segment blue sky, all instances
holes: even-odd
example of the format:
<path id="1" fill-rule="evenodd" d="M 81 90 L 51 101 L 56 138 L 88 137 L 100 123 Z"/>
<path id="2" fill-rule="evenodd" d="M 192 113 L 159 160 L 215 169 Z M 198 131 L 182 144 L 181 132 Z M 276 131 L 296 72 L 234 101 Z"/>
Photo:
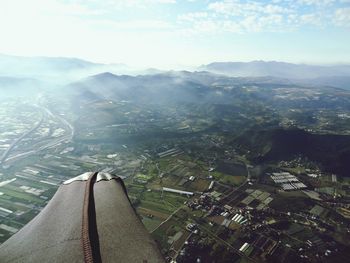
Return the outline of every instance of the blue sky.
<path id="1" fill-rule="evenodd" d="M 0 0 L 0 53 L 29 56 L 56 56 L 77 57 L 99 62 L 112 63 L 123 63 L 137 67 L 180 68 L 200 65 L 214 61 L 233 61 L 274 60 L 301 63 L 323 64 L 350 63 L 350 0 L 273 0 L 269 1 L 223 0 L 52 0 Z"/>

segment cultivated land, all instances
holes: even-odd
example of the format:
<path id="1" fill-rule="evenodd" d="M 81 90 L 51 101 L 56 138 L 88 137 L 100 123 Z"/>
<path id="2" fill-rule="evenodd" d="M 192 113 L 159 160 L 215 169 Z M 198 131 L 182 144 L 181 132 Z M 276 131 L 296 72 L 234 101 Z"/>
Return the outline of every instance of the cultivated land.
<path id="1" fill-rule="evenodd" d="M 131 202 L 148 230 L 157 241 L 168 261 L 194 262 L 199 258 L 204 262 L 345 262 L 349 256 L 350 230 L 350 185 L 348 160 L 350 149 L 350 92 L 329 88 L 309 88 L 273 83 L 260 83 L 231 79 L 202 80 L 196 84 L 197 76 L 193 79 L 173 88 L 180 95 L 169 98 L 159 90 L 152 92 L 145 79 L 136 85 L 143 87 L 148 97 L 140 96 L 129 97 L 118 89 L 121 80 L 102 97 L 90 88 L 89 93 L 83 92 L 78 84 L 72 85 L 77 93 L 63 96 L 48 92 L 31 98 L 7 99 L 0 102 L 0 242 L 4 242 L 41 211 L 63 181 L 87 171 L 103 171 L 118 175 L 124 179 Z M 171 81 L 160 84 L 167 87 L 175 84 Z M 159 75 L 151 81 L 165 81 Z"/>

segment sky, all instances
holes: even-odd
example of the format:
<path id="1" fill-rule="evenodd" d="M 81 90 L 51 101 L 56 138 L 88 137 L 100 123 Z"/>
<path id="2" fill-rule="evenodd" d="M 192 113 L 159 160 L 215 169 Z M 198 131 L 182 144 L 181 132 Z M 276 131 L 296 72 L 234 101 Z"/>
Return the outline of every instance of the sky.
<path id="1" fill-rule="evenodd" d="M 323 64 L 350 63 L 350 0 L 273 0 L 269 1 L 237 0 L 83 0 L 0 0 L 0 53 L 23 56 L 34 56 L 75 57 L 102 63 L 123 63 L 134 67 L 172 69 L 196 66 L 216 61 L 235 61 L 270 60 L 298 63 Z"/>

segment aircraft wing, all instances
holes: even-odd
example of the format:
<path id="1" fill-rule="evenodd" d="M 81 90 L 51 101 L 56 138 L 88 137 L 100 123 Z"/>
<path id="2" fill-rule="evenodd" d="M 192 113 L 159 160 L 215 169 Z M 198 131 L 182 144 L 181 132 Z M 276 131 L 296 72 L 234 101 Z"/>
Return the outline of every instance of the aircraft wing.
<path id="1" fill-rule="evenodd" d="M 67 181 L 59 187 L 57 192 L 47 205 L 35 218 L 8 240 L 0 246 L 0 262 L 33 262 L 37 263 L 44 262 L 125 262 L 129 263 L 140 262 L 144 263 L 149 262 L 165 262 L 155 242 L 144 227 L 131 205 L 122 180 L 118 177 L 103 173 L 86 173 Z"/>

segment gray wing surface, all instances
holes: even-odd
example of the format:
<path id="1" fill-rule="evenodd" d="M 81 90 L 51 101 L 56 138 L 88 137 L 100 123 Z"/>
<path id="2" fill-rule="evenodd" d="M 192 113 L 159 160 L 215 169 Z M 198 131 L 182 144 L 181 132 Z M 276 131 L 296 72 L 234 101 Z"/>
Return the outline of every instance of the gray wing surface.
<path id="1" fill-rule="evenodd" d="M 156 262 L 165 262 L 155 242 L 142 224 L 131 205 L 121 179 L 108 174 L 98 173 L 87 173 L 66 182 L 59 187 L 58 191 L 44 209 L 30 222 L 7 241 L 0 246 L 0 263 L 15 262 L 129 262 Z"/>

